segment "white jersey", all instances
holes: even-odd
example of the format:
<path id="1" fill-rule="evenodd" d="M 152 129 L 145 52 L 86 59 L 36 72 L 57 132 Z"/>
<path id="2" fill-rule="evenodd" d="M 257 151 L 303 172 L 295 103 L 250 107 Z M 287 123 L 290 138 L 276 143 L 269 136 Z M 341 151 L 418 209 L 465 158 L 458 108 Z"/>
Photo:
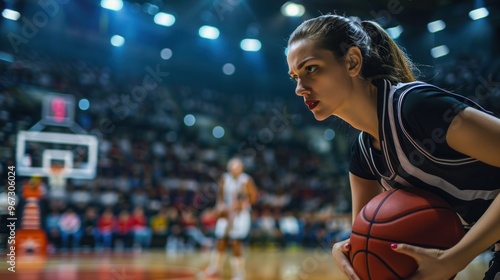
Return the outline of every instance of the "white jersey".
<path id="1" fill-rule="evenodd" d="M 231 239 L 244 239 L 249 234 L 251 223 L 250 209 L 247 208 L 232 214 L 232 220 L 230 223 L 227 218 L 218 218 L 215 229 L 215 234 L 216 238 L 222 238 L 227 237 Z M 224 189 L 224 203 L 230 207 L 237 201 L 238 197 L 244 194 L 244 189 L 250 178 L 249 174 L 242 173 L 236 178 L 228 173 L 224 173 L 223 177 L 224 183 L 223 187 Z M 224 235 L 228 234 L 228 236 Z"/>
<path id="2" fill-rule="evenodd" d="M 244 193 L 244 189 L 246 185 L 250 179 L 249 175 L 245 173 L 241 173 L 238 177 L 234 177 L 229 173 L 224 173 L 223 177 L 224 183 L 223 187 L 224 191 L 224 203 L 229 206 L 235 203 L 238 198 Z"/>

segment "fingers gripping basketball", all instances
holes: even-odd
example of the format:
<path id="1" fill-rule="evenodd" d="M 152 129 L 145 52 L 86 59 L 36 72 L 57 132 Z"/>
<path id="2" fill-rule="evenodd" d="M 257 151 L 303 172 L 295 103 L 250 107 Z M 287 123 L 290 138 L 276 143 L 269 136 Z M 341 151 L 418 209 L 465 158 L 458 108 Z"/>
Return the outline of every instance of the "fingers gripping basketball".
<path id="1" fill-rule="evenodd" d="M 361 279 L 405 279 L 417 270 L 417 262 L 409 255 L 399 253 L 390 248 L 392 243 L 403 243 L 420 247 L 443 249 L 449 248 L 456 244 L 465 234 L 459 218 L 449 205 L 436 196 L 419 190 L 410 190 L 393 190 L 385 192 L 375 197 L 363 208 L 354 222 L 350 241 L 351 247 L 349 257 L 355 271 Z"/>

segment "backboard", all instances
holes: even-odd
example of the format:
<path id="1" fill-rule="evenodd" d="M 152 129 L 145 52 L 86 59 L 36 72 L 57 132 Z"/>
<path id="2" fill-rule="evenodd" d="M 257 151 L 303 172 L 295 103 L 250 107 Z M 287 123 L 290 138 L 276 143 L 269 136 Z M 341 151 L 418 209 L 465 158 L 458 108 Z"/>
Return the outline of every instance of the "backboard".
<path id="1" fill-rule="evenodd" d="M 97 165 L 98 143 L 97 137 L 90 135 L 60 133 L 32 131 L 19 131 L 17 137 L 16 158 L 17 166 L 16 170 L 20 176 L 39 176 L 46 177 L 50 176 L 50 169 L 55 164 L 59 164 L 64 166 L 66 178 L 83 179 L 91 179 L 95 178 Z"/>

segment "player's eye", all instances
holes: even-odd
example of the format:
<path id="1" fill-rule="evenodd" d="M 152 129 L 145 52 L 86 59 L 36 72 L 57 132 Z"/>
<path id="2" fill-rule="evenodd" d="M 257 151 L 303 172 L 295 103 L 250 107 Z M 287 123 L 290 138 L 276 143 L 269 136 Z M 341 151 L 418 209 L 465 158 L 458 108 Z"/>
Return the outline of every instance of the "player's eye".
<path id="1" fill-rule="evenodd" d="M 293 82 L 297 82 L 298 78 L 298 76 L 296 75 L 290 75 L 290 80 Z"/>
<path id="2" fill-rule="evenodd" d="M 306 72 L 309 73 L 309 74 L 314 72 L 318 67 L 315 65 L 312 65 L 305 67 Z"/>

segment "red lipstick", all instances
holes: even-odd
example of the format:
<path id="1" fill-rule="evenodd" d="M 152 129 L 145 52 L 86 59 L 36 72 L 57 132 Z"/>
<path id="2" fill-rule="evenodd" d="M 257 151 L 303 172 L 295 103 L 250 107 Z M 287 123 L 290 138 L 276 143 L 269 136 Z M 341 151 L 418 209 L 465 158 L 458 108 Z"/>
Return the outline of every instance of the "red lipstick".
<path id="1" fill-rule="evenodd" d="M 319 101 L 315 100 L 308 100 L 306 101 L 305 102 L 305 103 L 309 109 L 310 110 L 312 110 L 318 105 Z"/>

